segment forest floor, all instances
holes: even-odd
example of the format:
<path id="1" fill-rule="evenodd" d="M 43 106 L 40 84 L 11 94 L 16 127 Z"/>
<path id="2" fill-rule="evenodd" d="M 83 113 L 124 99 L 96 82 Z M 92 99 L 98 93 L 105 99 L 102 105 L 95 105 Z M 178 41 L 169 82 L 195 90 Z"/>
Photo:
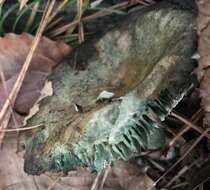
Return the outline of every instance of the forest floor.
<path id="1" fill-rule="evenodd" d="M 0 40 L 0 121 L 0 141 L 1 145 L 0 154 L 0 190 L 66 190 L 89 190 L 103 189 L 112 190 L 138 190 L 167 189 L 210 190 L 210 135 L 209 131 L 210 119 L 210 25 L 210 0 L 198 0 L 197 32 L 198 36 L 198 49 L 193 58 L 198 62 L 198 67 L 195 71 L 198 79 L 198 84 L 179 104 L 166 119 L 164 124 L 168 126 L 166 130 L 169 138 L 167 146 L 163 150 L 147 151 L 143 152 L 140 157 L 126 161 L 117 161 L 100 172 L 92 172 L 86 168 L 80 168 L 76 171 L 71 171 L 67 173 L 52 173 L 48 172 L 39 176 L 30 176 L 23 171 L 24 159 L 24 145 L 25 139 L 20 137 L 22 133 L 27 132 L 40 126 L 24 128 L 24 119 L 38 110 L 30 110 L 40 97 L 44 97 L 52 93 L 50 88 L 43 89 L 47 77 L 51 72 L 52 68 L 56 65 L 75 48 L 99 31 L 92 27 L 90 33 L 84 23 L 113 14 L 123 17 L 127 11 L 138 6 L 149 6 L 158 2 L 151 0 L 121 0 L 106 1 L 100 0 L 91 1 L 87 0 L 54 0 L 42 2 L 38 0 L 21 0 L 17 1 L 5 0 L 0 0 L 0 31 L 2 36 Z M 172 159 L 165 159 L 168 152 L 178 155 Z M 72 2 L 76 3 L 74 9 L 70 9 Z M 174 148 L 177 143 L 181 143 L 178 149 Z M 68 6 L 70 13 L 65 11 Z"/>

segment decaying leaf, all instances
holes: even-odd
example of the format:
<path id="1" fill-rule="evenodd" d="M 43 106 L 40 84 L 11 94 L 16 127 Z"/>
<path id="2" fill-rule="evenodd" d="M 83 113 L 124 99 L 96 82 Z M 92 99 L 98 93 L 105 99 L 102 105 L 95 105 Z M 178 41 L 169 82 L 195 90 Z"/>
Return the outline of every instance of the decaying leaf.
<path id="1" fill-rule="evenodd" d="M 45 83 L 42 89 L 41 91 L 40 89 L 40 95 L 37 100 L 34 104 L 32 108 L 31 107 L 28 114 L 24 119 L 23 125 L 26 125 L 27 124 L 27 120 L 29 119 L 39 111 L 39 102 L 43 99 L 48 96 L 52 96 L 53 94 L 52 83 L 49 81 L 45 81 Z"/>
<path id="2" fill-rule="evenodd" d="M 122 188 L 122 189 L 127 190 L 127 189 L 132 190 L 140 190 L 153 189 L 153 181 L 143 172 L 136 166 L 131 164 L 124 161 L 115 161 L 112 168 L 112 173 L 110 173 L 114 176 L 116 176 L 117 180 L 120 184 Z"/>
<path id="3" fill-rule="evenodd" d="M 22 153 L 16 153 L 17 144 L 16 143 L 16 134 L 7 135 L 7 137 L 4 142 L 4 146 L 0 151 L 1 156 L 0 159 L 0 190 L 6 189 L 13 190 L 21 189 L 19 190 L 47 190 L 50 186 L 52 190 L 65 190 L 69 189 L 74 190 L 90 190 L 91 187 L 96 177 L 97 173 L 95 172 L 91 172 L 91 170 L 87 168 L 79 168 L 75 171 L 68 172 L 68 174 L 64 175 L 61 173 L 50 173 L 48 172 L 39 176 L 32 176 L 25 174 L 22 168 L 23 166 L 23 160 Z M 118 161 L 113 163 L 106 179 L 104 186 L 104 190 L 144 190 L 152 186 L 153 182 L 149 177 L 140 170 L 138 166 L 122 161 Z"/>
<path id="4" fill-rule="evenodd" d="M 36 101 L 41 94 L 41 90 L 44 84 L 46 77 L 50 73 L 52 68 L 62 60 L 64 56 L 70 52 L 71 48 L 67 45 L 62 42 L 55 42 L 44 37 L 43 37 L 32 59 L 31 65 L 24 81 L 16 102 L 14 108 L 15 113 L 28 114 L 29 110 Z M 6 85 L 8 92 L 6 93 L 3 86 L 2 81 L 0 81 L 0 109 L 3 104 L 11 90 L 16 80 L 20 70 L 25 60 L 30 48 L 33 38 L 33 36 L 25 33 L 20 35 L 9 33 L 0 39 L 0 67 L 4 76 Z"/>
<path id="5" fill-rule="evenodd" d="M 103 189 L 106 190 L 144 190 L 152 188 L 153 182 L 148 176 L 139 169 L 139 167 L 124 161 L 118 161 L 114 162 L 110 169 L 104 185 L 103 184 Z M 89 170 L 85 168 L 80 168 L 76 170 L 78 171 L 69 172 L 67 176 L 63 177 L 60 177 L 56 184 L 54 185 L 52 189 L 56 190 L 57 189 L 66 189 L 71 188 L 71 190 L 90 190 L 93 184 L 97 174 L 92 172 Z M 46 186 L 44 187 L 50 186 L 49 182 L 49 178 L 47 181 L 47 176 L 41 175 L 44 177 L 38 179 L 37 181 L 40 187 Z M 100 178 L 99 182 L 100 182 L 102 181 Z M 100 183 L 99 183 L 99 187 L 100 187 Z"/>
<path id="6" fill-rule="evenodd" d="M 202 99 L 202 105 L 206 113 L 206 119 L 208 123 L 209 127 L 210 125 L 210 52 L 210 10 L 210 1 L 208 0 L 198 0 L 197 3 L 198 3 L 199 13 L 197 21 L 197 27 L 199 38 L 198 51 L 200 56 L 199 61 L 199 65 L 200 69 L 203 73 L 203 78 L 201 82 L 200 90 Z"/>
<path id="7" fill-rule="evenodd" d="M 121 159 L 127 160 L 138 153 L 143 149 L 154 149 L 161 148 L 165 143 L 164 134 L 160 122 L 177 105 L 189 88 L 193 86 L 194 78 L 191 74 L 195 66 L 194 61 L 191 57 L 195 53 L 196 45 L 195 15 L 188 10 L 184 10 L 177 5 L 173 5 L 164 1 L 131 14 L 117 27 L 100 37 L 87 42 L 75 51 L 67 61 L 59 65 L 48 78 L 52 82 L 54 95 L 41 101 L 39 112 L 29 120 L 29 125 L 41 124 L 46 127 L 37 131 L 27 144 L 25 158 L 24 170 L 30 174 L 40 174 L 48 170 L 59 171 L 68 171 L 81 166 L 88 166 L 95 170 L 101 170 L 106 162 Z M 116 98 L 98 102 L 97 98 L 103 90 L 112 93 Z M 82 106 L 82 112 L 75 111 L 75 104 Z"/>

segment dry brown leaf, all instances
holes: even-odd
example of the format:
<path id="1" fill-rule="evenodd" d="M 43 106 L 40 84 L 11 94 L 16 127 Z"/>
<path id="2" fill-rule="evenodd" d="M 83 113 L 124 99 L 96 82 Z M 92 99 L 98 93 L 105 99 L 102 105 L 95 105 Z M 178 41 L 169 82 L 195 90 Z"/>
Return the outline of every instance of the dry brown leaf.
<path id="1" fill-rule="evenodd" d="M 153 181 L 143 172 L 142 172 L 140 168 L 127 162 L 123 161 L 117 161 L 114 163 L 113 170 L 113 174 L 116 176 L 119 183 L 124 190 L 141 190 L 152 189 L 153 185 Z"/>
<path id="2" fill-rule="evenodd" d="M 201 70 L 203 74 L 203 78 L 201 82 L 200 93 L 200 94 L 202 98 L 202 105 L 206 113 L 206 119 L 208 123 L 209 127 L 210 125 L 210 10 L 210 0 L 197 0 L 197 2 L 199 10 L 199 14 L 197 20 L 197 29 L 199 37 L 198 51 L 200 56 L 199 63 L 200 70 Z"/>
<path id="3" fill-rule="evenodd" d="M 61 173 L 46 173 L 39 176 L 30 176 L 23 172 L 23 157 L 24 153 L 23 152 L 16 154 L 17 146 L 17 134 L 7 134 L 2 149 L 0 149 L 0 189 L 15 190 L 19 189 L 20 190 L 45 190 L 49 188 L 49 187 L 53 190 L 90 190 L 93 182 L 96 177 L 96 173 L 91 171 L 87 168 L 80 168 L 76 171 L 70 171 L 67 176 L 61 177 L 64 175 Z M 153 182 L 145 173 L 143 173 L 139 167 L 124 161 L 116 161 L 111 168 L 109 172 L 106 180 L 104 186 L 104 190 L 142 190 L 151 189 Z"/>
<path id="4" fill-rule="evenodd" d="M 129 163 L 124 161 L 116 161 L 111 168 L 106 179 L 104 186 L 104 190 L 142 190 L 151 189 L 153 182 L 146 174 L 142 172 L 140 168 Z M 68 176 L 66 177 L 61 177 L 59 182 L 57 184 L 57 189 L 65 189 L 63 185 L 65 184 L 67 189 L 71 187 L 74 190 L 81 190 L 85 189 L 89 190 L 92 185 L 95 178 L 96 178 L 96 174 L 95 173 L 91 173 L 88 169 L 82 168 L 75 172 L 76 171 L 69 172 Z M 101 183 L 101 178 L 100 181 Z"/>
<path id="5" fill-rule="evenodd" d="M 30 67 L 22 86 L 16 102 L 14 106 L 15 113 L 28 114 L 29 110 L 36 101 L 41 94 L 41 90 L 43 86 L 47 76 L 51 71 L 53 67 L 57 64 L 71 51 L 71 47 L 60 41 L 55 42 L 43 36 L 33 56 Z M 24 33 L 20 35 L 10 33 L 1 38 L 0 39 L 0 65 L 5 77 L 8 93 L 5 93 L 3 86 L 2 81 L 0 81 L 0 108 L 2 107 L 16 80 L 19 72 L 25 60 L 30 48 L 30 46 L 34 37 L 31 35 Z"/>
<path id="6" fill-rule="evenodd" d="M 53 94 L 52 82 L 47 80 L 46 82 L 45 80 L 45 83 L 41 91 L 40 90 L 40 95 L 39 97 L 32 107 L 30 108 L 29 113 L 24 119 L 23 123 L 24 127 L 27 123 L 28 118 L 29 119 L 39 111 L 39 102 L 43 99 L 48 96 L 52 96 Z"/>

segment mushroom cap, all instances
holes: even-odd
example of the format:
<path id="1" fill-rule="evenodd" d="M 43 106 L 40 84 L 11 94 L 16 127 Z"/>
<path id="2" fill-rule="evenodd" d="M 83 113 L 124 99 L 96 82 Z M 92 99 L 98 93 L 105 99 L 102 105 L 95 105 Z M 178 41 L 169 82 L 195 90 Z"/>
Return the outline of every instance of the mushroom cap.
<path id="1" fill-rule="evenodd" d="M 60 171 L 69 171 L 81 166 L 88 166 L 95 170 L 101 170 L 107 162 L 120 159 L 127 160 L 136 155 L 143 149 L 155 149 L 163 147 L 165 143 L 165 137 L 163 128 L 161 124 L 169 112 L 173 109 L 195 82 L 195 77 L 191 74 L 195 66 L 194 62 L 191 58 L 195 51 L 196 47 L 195 15 L 189 11 L 166 2 L 162 2 L 142 9 L 131 14 L 114 28 L 101 36 L 86 42 L 73 52 L 68 59 L 55 68 L 53 72 L 48 79 L 53 83 L 53 95 L 41 101 L 39 112 L 28 121 L 28 125 L 42 124 L 46 128 L 36 130 L 26 146 L 25 163 L 24 169 L 27 173 L 37 175 L 49 170 Z"/>

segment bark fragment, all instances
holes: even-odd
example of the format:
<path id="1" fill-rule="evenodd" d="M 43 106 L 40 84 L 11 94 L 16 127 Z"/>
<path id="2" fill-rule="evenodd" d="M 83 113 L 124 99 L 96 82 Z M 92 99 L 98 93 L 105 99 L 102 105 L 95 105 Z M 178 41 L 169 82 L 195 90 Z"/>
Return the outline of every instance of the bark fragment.
<path id="1" fill-rule="evenodd" d="M 203 77 L 201 81 L 200 90 L 200 94 L 202 99 L 201 104 L 205 111 L 205 116 L 206 122 L 210 127 L 210 53 L 209 55 L 210 47 L 210 10 L 210 0 L 197 0 L 198 8 L 199 8 L 199 12 L 197 20 L 197 29 L 199 37 L 198 45 L 199 61 L 199 69 L 200 73 L 198 73 L 198 75 L 202 75 Z"/>

